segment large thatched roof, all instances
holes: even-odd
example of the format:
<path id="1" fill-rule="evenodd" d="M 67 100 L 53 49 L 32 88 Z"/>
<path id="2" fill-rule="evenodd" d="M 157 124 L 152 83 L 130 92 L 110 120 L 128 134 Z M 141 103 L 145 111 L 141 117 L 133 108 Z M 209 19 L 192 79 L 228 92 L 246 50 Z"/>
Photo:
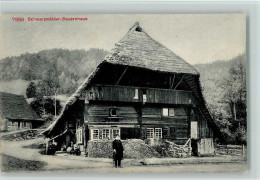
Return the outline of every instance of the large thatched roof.
<path id="1" fill-rule="evenodd" d="M 84 82 L 70 98 L 63 109 L 62 113 L 57 118 L 44 132 L 45 135 L 51 132 L 63 116 L 65 111 L 79 98 L 81 94 L 88 86 L 91 82 L 94 76 L 100 71 L 100 67 L 107 63 L 112 64 L 128 66 L 143 68 L 155 71 L 170 73 L 176 73 L 187 74 L 186 81 L 193 90 L 195 94 L 201 102 L 203 104 L 201 108 L 203 114 L 209 122 L 211 126 L 218 133 L 220 133 L 215 123 L 211 117 L 205 104 L 205 101 L 202 94 L 201 89 L 199 78 L 199 74 L 196 69 L 181 58 L 159 43 L 154 40 L 146 33 L 141 28 L 137 22 L 123 38 L 124 39 L 120 40 L 105 58 L 98 66 L 94 72 L 88 76 Z M 188 79 L 190 76 L 191 80 Z"/>
<path id="2" fill-rule="evenodd" d="M 42 120 L 32 109 L 27 102 L 25 98 L 21 95 L 17 95 L 8 93 L 0 92 L 0 110 L 1 114 L 5 119 L 14 120 L 33 120 L 42 121 Z"/>
<path id="3" fill-rule="evenodd" d="M 120 40 L 105 58 L 105 62 L 106 61 L 110 63 L 131 66 L 144 68 L 157 71 L 167 72 L 174 73 L 195 74 L 195 75 L 199 74 L 196 69 L 181 58 L 165 47 L 156 41 L 151 38 L 139 25 L 139 23 L 135 23 L 135 24 L 124 37 L 124 38 Z"/>

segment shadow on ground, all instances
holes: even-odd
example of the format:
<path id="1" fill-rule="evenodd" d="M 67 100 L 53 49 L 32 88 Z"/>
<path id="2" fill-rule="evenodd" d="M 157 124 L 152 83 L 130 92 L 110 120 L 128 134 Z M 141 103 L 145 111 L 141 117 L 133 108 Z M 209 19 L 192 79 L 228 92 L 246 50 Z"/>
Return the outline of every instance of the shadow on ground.
<path id="1" fill-rule="evenodd" d="M 1 170 L 3 172 L 9 172 L 26 171 L 35 171 L 43 169 L 43 167 L 47 165 L 47 163 L 40 161 L 26 160 L 18 158 L 4 154 L 1 154 L 2 159 L 2 163 Z"/>

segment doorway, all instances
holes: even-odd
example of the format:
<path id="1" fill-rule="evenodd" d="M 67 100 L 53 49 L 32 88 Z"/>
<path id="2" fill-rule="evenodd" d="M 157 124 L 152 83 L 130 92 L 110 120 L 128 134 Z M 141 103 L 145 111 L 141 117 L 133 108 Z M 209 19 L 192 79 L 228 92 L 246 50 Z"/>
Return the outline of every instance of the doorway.
<path id="1" fill-rule="evenodd" d="M 198 156 L 198 142 L 197 144 L 198 136 L 198 122 L 196 121 L 191 121 L 191 143 L 192 151 L 192 155 L 197 156 Z"/>

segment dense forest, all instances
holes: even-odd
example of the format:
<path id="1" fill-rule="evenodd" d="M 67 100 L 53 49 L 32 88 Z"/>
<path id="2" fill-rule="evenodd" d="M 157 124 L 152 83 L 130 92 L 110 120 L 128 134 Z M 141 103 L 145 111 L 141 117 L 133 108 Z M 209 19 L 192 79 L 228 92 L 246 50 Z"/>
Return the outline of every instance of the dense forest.
<path id="1" fill-rule="evenodd" d="M 198 64 L 194 66 L 200 73 L 200 79 L 203 91 L 204 96 L 211 115 L 216 122 L 219 127 L 229 143 L 241 143 L 245 144 L 247 138 L 246 134 L 247 126 L 247 116 L 246 81 L 246 54 L 241 54 L 227 61 L 217 61 L 207 64 Z"/>
<path id="2" fill-rule="evenodd" d="M 46 50 L 31 54 L 32 53 L 26 53 L 16 57 L 8 57 L 0 60 L 0 82 L 21 79 L 28 83 L 29 85 L 26 92 L 27 97 L 34 97 L 53 96 L 58 90 L 58 94 L 65 94 L 68 96 L 72 94 L 82 82 L 95 68 L 104 58 L 108 52 L 101 49 L 77 50 L 55 49 L 50 50 Z M 200 78 L 203 92 L 207 105 L 212 116 L 225 136 L 229 143 L 246 143 L 246 129 L 247 125 L 246 106 L 246 54 L 241 54 L 229 60 L 221 60 L 206 64 L 197 64 L 193 66 L 200 72 Z M 31 103 L 34 108 L 36 103 L 42 103 L 38 99 Z"/>
<path id="3" fill-rule="evenodd" d="M 16 57 L 9 57 L 5 58 L 0 61 L 0 72 L 1 70 L 0 79 L 2 81 L 6 81 L 20 79 L 28 81 L 35 81 L 40 86 L 45 87 L 44 91 L 46 92 L 46 95 L 51 95 L 53 90 L 59 88 L 59 93 L 66 94 L 72 94 L 79 85 L 95 68 L 103 59 L 108 52 L 104 50 L 100 49 L 89 49 L 88 51 L 82 50 L 51 49 L 53 50 L 46 50 L 31 54 L 32 53 L 26 53 Z"/>

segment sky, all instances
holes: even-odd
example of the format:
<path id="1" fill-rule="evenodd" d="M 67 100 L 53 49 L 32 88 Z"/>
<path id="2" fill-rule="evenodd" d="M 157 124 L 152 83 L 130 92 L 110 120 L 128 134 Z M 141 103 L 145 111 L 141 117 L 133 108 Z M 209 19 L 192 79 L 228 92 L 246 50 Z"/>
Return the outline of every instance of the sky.
<path id="1" fill-rule="evenodd" d="M 39 15 L 0 15 L 0 21 L 1 25 L 0 30 L 0 59 L 10 56 L 17 56 L 26 52 L 33 53 L 43 50 L 56 48 L 71 49 L 83 49 L 87 50 L 91 48 L 98 48 L 110 51 L 114 46 L 128 31 L 137 21 L 144 31 L 149 34 L 152 38 L 160 43 L 191 64 L 206 63 L 218 60 L 228 60 L 246 51 L 246 18 L 245 14 L 149 14 L 126 14 L 122 15 L 116 14 L 85 14 L 61 15 L 57 14 Z M 58 18 L 67 17 L 77 17 L 88 18 L 88 21 L 28 21 L 28 17 L 35 18 L 39 18 L 54 17 Z M 13 21 L 13 17 L 24 17 L 24 22 Z"/>

